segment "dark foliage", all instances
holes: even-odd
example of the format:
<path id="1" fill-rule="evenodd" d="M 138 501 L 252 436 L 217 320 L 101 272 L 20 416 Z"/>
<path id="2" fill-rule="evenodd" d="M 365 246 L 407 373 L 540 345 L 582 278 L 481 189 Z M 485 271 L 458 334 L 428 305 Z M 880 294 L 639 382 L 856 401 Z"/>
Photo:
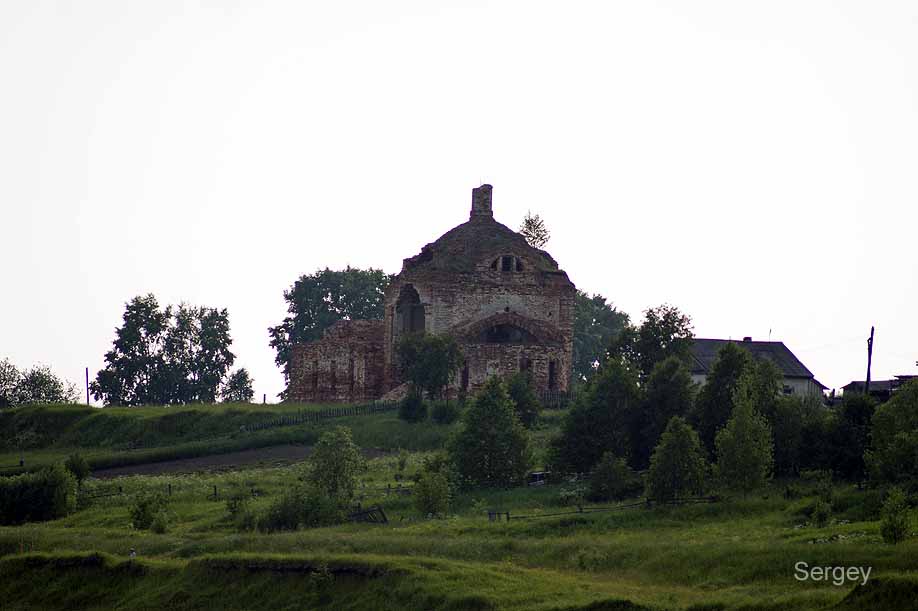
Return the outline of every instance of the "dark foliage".
<path id="1" fill-rule="evenodd" d="M 91 471 L 90 466 L 87 460 L 79 454 L 71 454 L 64 463 L 65 468 L 71 472 L 77 482 L 78 486 L 82 484 L 83 480 L 90 475 Z"/>
<path id="2" fill-rule="evenodd" d="M 130 509 L 131 522 L 134 528 L 140 530 L 147 530 L 152 528 L 155 523 L 167 509 L 168 505 L 168 498 L 163 492 L 147 492 L 141 493 L 136 496 Z"/>
<path id="3" fill-rule="evenodd" d="M 639 415 L 639 426 L 635 427 L 638 437 L 632 441 L 633 465 L 640 470 L 648 466 L 652 449 L 656 446 L 663 431 L 673 416 L 687 416 L 693 407 L 694 389 L 689 372 L 682 358 L 671 356 L 655 365 L 644 387 L 644 403 Z"/>
<path id="4" fill-rule="evenodd" d="M 72 474 L 61 464 L 33 473 L 29 473 L 17 476 L 0 478 L 0 524 L 21 524 L 25 522 L 46 521 L 66 516 L 76 508 L 76 481 Z"/>
<path id="5" fill-rule="evenodd" d="M 221 400 L 224 402 L 237 403 L 243 403 L 250 402 L 254 396 L 253 385 L 253 381 L 248 372 L 245 368 L 240 368 L 229 375 L 220 391 Z"/>
<path id="6" fill-rule="evenodd" d="M 432 403 L 430 411 L 431 420 L 439 424 L 448 425 L 458 420 L 461 414 L 461 403 L 457 401 L 448 401 L 440 400 Z"/>
<path id="7" fill-rule="evenodd" d="M 644 311 L 644 319 L 639 327 L 626 326 L 613 340 L 608 349 L 608 358 L 615 360 L 623 360 L 636 370 L 641 380 L 646 380 L 657 363 L 671 357 L 688 360 L 693 335 L 691 318 L 672 305 L 664 304 Z"/>
<path id="8" fill-rule="evenodd" d="M 415 389 L 426 392 L 429 398 L 438 399 L 456 374 L 462 361 L 462 356 L 457 342 L 452 336 L 444 334 L 436 335 L 413 333 L 402 336 L 396 348 L 402 375 Z"/>
<path id="9" fill-rule="evenodd" d="M 575 296 L 575 306 L 573 348 L 573 380 L 584 381 L 590 378 L 603 360 L 610 343 L 630 324 L 628 315 L 618 310 L 598 294 L 590 295 L 578 290 Z"/>
<path id="10" fill-rule="evenodd" d="M 216 399 L 220 385 L 236 357 L 229 349 L 231 342 L 227 310 L 184 305 L 160 308 L 155 297 L 151 294 L 135 298 L 126 305 L 122 326 L 117 329 L 113 347 L 105 356 L 106 366 L 97 376 L 90 388 L 94 396 L 109 405 L 176 404 L 196 402 L 213 403 Z"/>
<path id="11" fill-rule="evenodd" d="M 877 407 L 872 419 L 871 446 L 865 457 L 866 463 L 872 479 L 878 482 L 898 483 L 911 489 L 918 487 L 918 379 L 912 380 L 900 387 L 889 401 Z"/>
<path id="12" fill-rule="evenodd" d="M 610 360 L 606 362 L 597 374 L 592 378 L 584 392 L 579 395 L 563 420 L 561 435 L 552 441 L 551 456 L 553 470 L 564 473 L 587 473 L 597 464 L 604 452 L 611 451 L 630 460 L 633 453 L 633 441 L 640 423 L 641 397 L 636 374 L 622 363 Z"/>
<path id="13" fill-rule="evenodd" d="M 507 487 L 517 485 L 523 481 L 531 461 L 528 433 L 519 421 L 505 386 L 498 378 L 490 378 L 472 404 L 463 414 L 461 430 L 449 441 L 449 456 L 457 471 L 462 487 Z"/>
<path id="14" fill-rule="evenodd" d="M 689 425 L 684 418 L 676 416 L 672 418 L 661 436 L 660 442 L 653 451 L 650 467 L 647 473 L 647 496 L 655 500 L 669 500 L 699 494 L 704 491 L 709 468 L 705 460 L 705 454 L 697 434 Z"/>
<path id="15" fill-rule="evenodd" d="M 538 398 L 534 389 L 531 376 L 526 372 L 518 372 L 509 378 L 507 382 L 507 386 L 510 397 L 513 402 L 517 416 L 522 424 L 527 428 L 532 428 L 538 419 L 539 413 L 541 409 Z"/>
<path id="16" fill-rule="evenodd" d="M 590 475 L 587 497 L 590 501 L 605 501 L 625 499 L 639 494 L 643 487 L 641 479 L 627 464 L 625 460 L 611 452 L 606 452 L 603 456 Z"/>
<path id="17" fill-rule="evenodd" d="M 714 454 L 716 432 L 725 425 L 733 411 L 735 393 L 741 377 L 746 371 L 752 357 L 747 350 L 728 342 L 720 351 L 713 365 L 712 370 L 699 394 L 691 420 L 704 446 L 710 455 Z"/>
<path id="18" fill-rule="evenodd" d="M 52 403 L 76 403 L 79 399 L 79 394 L 75 386 L 56 375 L 46 366 L 35 366 L 28 370 L 20 370 L 7 359 L 3 359 L 0 363 L 0 408 L 21 405 L 39 403 L 45 404 Z"/>
<path id="19" fill-rule="evenodd" d="M 427 418 L 427 405 L 420 393 L 416 391 L 411 391 L 400 401 L 398 413 L 399 418 L 408 422 L 421 422 Z"/>

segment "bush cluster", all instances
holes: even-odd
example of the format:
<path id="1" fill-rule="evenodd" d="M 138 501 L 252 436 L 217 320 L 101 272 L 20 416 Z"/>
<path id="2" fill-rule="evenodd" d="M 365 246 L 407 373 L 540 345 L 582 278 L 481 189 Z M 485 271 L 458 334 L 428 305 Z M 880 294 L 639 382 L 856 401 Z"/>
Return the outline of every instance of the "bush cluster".
<path id="1" fill-rule="evenodd" d="M 400 419 L 410 422 L 420 422 L 426 419 L 427 415 L 427 406 L 422 397 L 420 392 L 410 392 L 399 404 L 398 415 Z"/>
<path id="2" fill-rule="evenodd" d="M 592 501 L 602 501 L 619 500 L 639 494 L 642 490 L 642 482 L 640 477 L 629 467 L 624 459 L 617 456 L 611 451 L 607 451 L 602 458 L 590 476 L 587 498 Z"/>
<path id="3" fill-rule="evenodd" d="M 142 492 L 135 497 L 130 510 L 131 523 L 134 528 L 140 530 L 152 530 L 161 533 L 166 531 L 168 524 L 168 498 L 161 492 Z"/>
<path id="4" fill-rule="evenodd" d="M 13 525 L 33 521 L 46 521 L 66 516 L 76 508 L 76 481 L 73 475 L 61 465 L 56 465 L 35 473 L 29 473 L 12 477 L 0 478 L 0 523 Z"/>
<path id="5" fill-rule="evenodd" d="M 336 524 L 343 521 L 344 513 L 336 502 L 311 485 L 305 485 L 288 491 L 270 505 L 264 513 L 257 517 L 255 525 L 259 531 L 268 532 L 295 530 L 301 527 L 310 528 Z"/>
<path id="6" fill-rule="evenodd" d="M 436 424 L 448 425 L 458 420 L 461 414 L 461 406 L 459 402 L 455 401 L 435 401 L 431 407 L 431 418 Z"/>
<path id="7" fill-rule="evenodd" d="M 882 508 L 881 534 L 885 543 L 896 544 L 904 540 L 909 534 L 910 521 L 908 512 L 909 508 L 905 494 L 900 488 L 893 488 L 889 492 Z"/>

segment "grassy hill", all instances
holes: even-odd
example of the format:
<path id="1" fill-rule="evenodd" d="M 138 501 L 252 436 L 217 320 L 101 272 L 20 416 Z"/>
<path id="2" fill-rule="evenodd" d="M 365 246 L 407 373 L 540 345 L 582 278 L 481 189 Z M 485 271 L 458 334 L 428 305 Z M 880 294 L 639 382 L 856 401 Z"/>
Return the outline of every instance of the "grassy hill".
<path id="1" fill-rule="evenodd" d="M 403 470 L 395 453 L 371 458 L 359 490 L 362 505 L 380 504 L 389 516 L 389 524 L 347 524 L 331 527 L 271 534 L 240 530 L 228 514 L 227 495 L 235 489 L 254 493 L 249 503 L 254 511 L 263 510 L 299 478 L 300 465 L 256 467 L 232 472 L 123 477 L 116 480 L 87 480 L 83 505 L 76 513 L 52 522 L 0 527 L 0 609 L 212 609 L 560 609 L 579 610 L 694 609 L 841 610 L 918 608 L 918 538 L 893 547 L 881 542 L 874 493 L 843 484 L 835 487 L 832 521 L 820 529 L 806 519 L 816 499 L 816 486 L 797 481 L 801 498 L 784 499 L 784 482 L 777 482 L 757 494 L 710 504 L 676 507 L 638 507 L 598 513 L 581 513 L 561 500 L 563 486 L 469 491 L 457 497 L 446 519 L 429 519 L 413 507 L 412 497 L 389 492 L 418 469 L 426 451 L 441 446 L 453 427 L 399 422 L 393 413 L 336 419 L 233 437 L 228 431 L 242 421 L 266 416 L 258 405 L 101 411 L 82 408 L 37 408 L 2 414 L 4 425 L 50 429 L 43 444 L 26 454 L 27 460 L 48 459 L 77 447 L 117 459 L 138 454 L 117 450 L 129 434 L 144 432 L 164 445 L 141 452 L 171 452 L 196 445 L 217 452 L 222 442 L 268 442 L 280 435 L 306 443 L 330 425 L 347 424 L 362 447 L 411 448 Z M 170 519 L 167 531 L 160 534 L 131 528 L 130 506 L 138 493 L 151 491 L 168 493 Z M 795 564 L 802 561 L 811 566 L 870 566 L 873 572 L 866 586 L 795 580 Z M 171 432 L 161 420 L 175 413 L 225 437 L 212 442 L 182 430 Z M 559 414 L 549 413 L 533 437 L 540 452 L 557 427 Z M 489 509 L 532 518 L 493 522 L 486 516 Z M 270 407 L 277 414 L 297 406 Z M 221 416 L 236 422 L 222 426 Z M 127 559 L 132 547 L 139 557 Z"/>
<path id="2" fill-rule="evenodd" d="M 269 405 L 247 404 L 219 404 L 173 407 L 153 406 L 133 408 L 94 408 L 76 405 L 34 406 L 0 410 L 0 475 L 10 475 L 22 471 L 18 466 L 21 455 L 25 457 L 25 471 L 65 459 L 70 453 L 79 452 L 97 469 L 230 452 L 239 450 L 291 443 L 311 445 L 327 428 L 341 424 L 352 429 L 355 439 L 363 448 L 424 450 L 442 446 L 450 428 L 429 423 L 410 425 L 400 420 L 391 412 L 370 417 L 362 416 L 331 418 L 304 424 L 279 426 L 255 431 L 242 429 L 305 413 L 324 413 L 341 406 L 293 404 Z"/>

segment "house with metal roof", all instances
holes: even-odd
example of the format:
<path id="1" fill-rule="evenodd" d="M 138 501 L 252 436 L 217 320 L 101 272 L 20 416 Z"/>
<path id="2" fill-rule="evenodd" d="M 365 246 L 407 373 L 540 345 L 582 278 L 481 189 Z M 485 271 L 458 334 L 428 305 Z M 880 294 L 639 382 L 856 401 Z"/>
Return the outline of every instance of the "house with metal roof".
<path id="1" fill-rule="evenodd" d="M 783 376 L 783 390 L 784 394 L 821 396 L 827 388 L 816 379 L 813 374 L 792 352 L 782 341 L 753 341 L 751 337 L 744 337 L 742 341 L 732 340 L 694 338 L 691 348 L 691 356 L 690 371 L 693 381 L 699 384 L 704 384 L 721 349 L 728 343 L 736 344 L 751 353 L 754 358 L 767 360 L 773 363 Z"/>
<path id="2" fill-rule="evenodd" d="M 880 402 L 885 402 L 904 384 L 918 376 L 914 375 L 896 375 L 895 379 L 885 380 L 871 380 L 869 391 L 870 396 Z M 842 390 L 845 395 L 849 394 L 864 394 L 866 382 L 863 380 L 855 380 L 842 387 Z"/>

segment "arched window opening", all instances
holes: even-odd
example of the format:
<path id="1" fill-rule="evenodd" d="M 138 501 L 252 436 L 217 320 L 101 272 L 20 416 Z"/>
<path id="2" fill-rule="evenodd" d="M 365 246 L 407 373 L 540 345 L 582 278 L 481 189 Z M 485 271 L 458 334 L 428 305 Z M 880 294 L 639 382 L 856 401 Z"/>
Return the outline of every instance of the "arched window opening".
<path id="1" fill-rule="evenodd" d="M 553 359 L 549 361 L 548 382 L 548 389 L 552 391 L 556 390 L 557 384 L 556 363 Z"/>
<path id="2" fill-rule="evenodd" d="M 469 385 L 469 365 L 467 361 L 465 361 L 461 373 L 461 390 L 464 392 L 468 391 Z"/>
<path id="3" fill-rule="evenodd" d="M 517 272 L 522 272 L 524 268 L 522 260 L 516 256 L 510 255 L 503 255 L 496 258 L 491 262 L 490 267 L 491 270 L 504 272 L 504 273 L 516 271 Z"/>
<path id="4" fill-rule="evenodd" d="M 402 289 L 396 305 L 396 315 L 399 322 L 399 330 L 403 333 L 425 332 L 425 313 L 423 304 L 421 304 L 419 295 L 416 289 L 411 285 L 407 284 Z"/>
<path id="5" fill-rule="evenodd" d="M 526 330 L 511 324 L 499 324 L 486 329 L 479 340 L 483 343 L 496 344 L 529 344 L 538 343 L 537 339 L 533 334 Z"/>

